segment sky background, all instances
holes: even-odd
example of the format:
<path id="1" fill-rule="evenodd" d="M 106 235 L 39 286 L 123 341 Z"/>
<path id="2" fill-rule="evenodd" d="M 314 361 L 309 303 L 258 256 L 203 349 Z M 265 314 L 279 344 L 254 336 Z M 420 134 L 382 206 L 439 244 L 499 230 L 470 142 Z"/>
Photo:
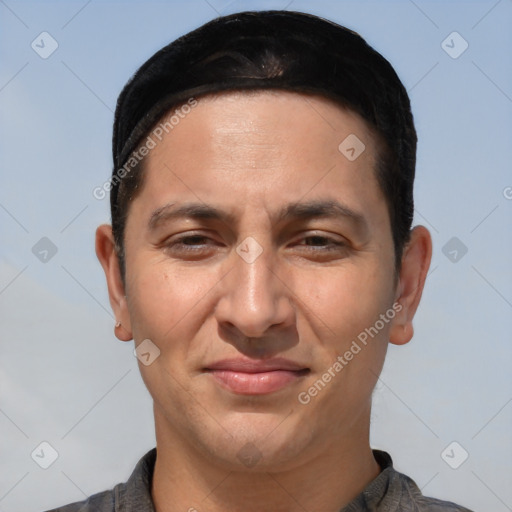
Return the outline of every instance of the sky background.
<path id="1" fill-rule="evenodd" d="M 0 0 L 0 254 L 0 512 L 37 512 L 78 500 L 126 480 L 139 458 L 155 444 L 151 401 L 140 377 L 132 344 L 116 340 L 103 273 L 94 253 L 95 226 L 109 220 L 108 199 L 96 200 L 91 192 L 107 180 L 111 172 L 111 132 L 116 98 L 126 81 L 146 59 L 167 43 L 218 15 L 252 9 L 287 9 L 315 13 L 356 30 L 392 63 L 409 92 L 419 138 L 416 187 L 416 222 L 427 226 L 433 235 L 434 255 L 423 298 L 416 319 L 414 340 L 403 347 L 392 346 L 374 397 L 371 446 L 391 452 L 396 468 L 412 477 L 425 494 L 456 501 L 478 512 L 512 511 L 512 346 L 511 339 L 512 317 L 512 136 L 512 1 L 256 1 L 192 0 L 185 2 L 128 1 L 34 2 Z"/>

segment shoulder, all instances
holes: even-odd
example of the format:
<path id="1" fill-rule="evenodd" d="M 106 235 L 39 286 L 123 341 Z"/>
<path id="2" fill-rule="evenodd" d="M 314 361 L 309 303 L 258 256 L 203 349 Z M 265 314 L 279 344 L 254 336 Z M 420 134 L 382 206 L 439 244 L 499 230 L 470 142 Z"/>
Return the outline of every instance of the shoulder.
<path id="1" fill-rule="evenodd" d="M 415 482 L 408 476 L 398 472 L 396 472 L 397 477 L 400 481 L 402 492 L 402 499 L 404 506 L 404 508 L 399 509 L 405 512 L 472 512 L 472 511 L 464 507 L 450 501 L 446 501 L 435 498 L 428 497 L 423 495 Z"/>
<path id="2" fill-rule="evenodd" d="M 154 508 L 150 490 L 153 471 L 156 458 L 156 448 L 153 448 L 140 459 L 127 482 L 117 484 L 113 489 L 97 493 L 82 501 L 69 504 L 47 511 L 48 512 L 117 512 L 121 510 L 125 512 L 154 512 Z"/>
<path id="3" fill-rule="evenodd" d="M 115 512 L 115 495 L 120 484 L 111 490 L 101 492 L 93 495 L 82 501 L 73 503 L 48 511 L 49 512 L 93 512 L 91 511 L 100 512 Z"/>
<path id="4" fill-rule="evenodd" d="M 380 450 L 373 450 L 374 457 L 379 464 L 382 470 L 380 474 L 363 493 L 364 499 L 364 504 L 371 504 L 370 510 L 385 510 L 390 512 L 473 512 L 468 509 L 449 501 L 424 496 L 413 479 L 406 475 L 397 471 L 393 466 L 393 461 L 388 453 Z"/>

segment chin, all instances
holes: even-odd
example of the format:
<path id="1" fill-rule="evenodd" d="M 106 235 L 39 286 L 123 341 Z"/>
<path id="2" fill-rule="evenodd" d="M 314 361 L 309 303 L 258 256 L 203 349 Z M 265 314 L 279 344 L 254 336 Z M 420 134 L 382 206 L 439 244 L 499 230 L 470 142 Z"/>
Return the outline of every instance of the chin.
<path id="1" fill-rule="evenodd" d="M 229 471 L 250 471 L 255 472 L 282 471 L 291 469 L 300 464 L 300 460 L 306 455 L 315 438 L 311 429 L 300 429 L 292 417 L 294 415 L 278 415 L 250 412 L 252 413 L 234 413 L 220 423 L 224 430 L 222 437 L 215 439 L 209 436 L 204 441 L 203 448 L 207 450 L 215 461 Z"/>

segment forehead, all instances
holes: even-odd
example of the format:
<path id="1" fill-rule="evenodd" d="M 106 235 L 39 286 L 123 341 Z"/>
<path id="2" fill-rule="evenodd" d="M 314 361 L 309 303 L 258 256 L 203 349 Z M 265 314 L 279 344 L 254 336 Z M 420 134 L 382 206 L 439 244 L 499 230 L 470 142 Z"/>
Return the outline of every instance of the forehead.
<path id="1" fill-rule="evenodd" d="M 164 129 L 163 138 L 176 128 L 178 124 L 186 124 L 190 127 L 198 128 L 203 132 L 207 130 L 221 138 L 223 134 L 256 137 L 263 139 L 267 135 L 270 139 L 278 130 L 283 137 L 287 132 L 291 136 L 305 135 L 311 139 L 310 149 L 315 141 L 315 135 L 322 134 L 323 138 L 328 133 L 334 136 L 334 142 L 349 129 L 356 131 L 371 148 L 378 137 L 363 118 L 354 111 L 324 96 L 272 89 L 267 90 L 229 91 L 210 94 L 193 101 L 195 105 L 192 109 L 185 104 L 167 113 L 158 125 Z M 165 121 L 170 119 L 176 125 L 165 130 Z M 295 123 L 295 121 L 306 121 L 302 123 Z M 183 123 L 186 117 L 187 122 Z"/>
<path id="2" fill-rule="evenodd" d="M 223 92 L 200 98 L 192 108 L 176 109 L 162 118 L 150 136 L 154 139 L 155 145 L 146 158 L 143 191 L 147 201 L 161 207 L 173 198 L 204 201 L 208 198 L 233 206 L 255 202 L 269 209 L 273 203 L 294 202 L 307 195 L 308 201 L 322 194 L 341 194 L 346 199 L 352 195 L 352 206 L 362 208 L 365 200 L 381 200 L 375 176 L 376 150 L 375 137 L 365 121 L 357 114 L 323 97 L 280 91 Z"/>

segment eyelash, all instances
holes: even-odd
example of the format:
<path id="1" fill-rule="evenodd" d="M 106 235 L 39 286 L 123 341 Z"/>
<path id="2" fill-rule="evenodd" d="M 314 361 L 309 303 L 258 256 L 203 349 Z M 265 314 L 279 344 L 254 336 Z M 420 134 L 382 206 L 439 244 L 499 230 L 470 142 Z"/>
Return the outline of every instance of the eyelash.
<path id="1" fill-rule="evenodd" d="M 201 240 L 213 240 L 206 236 L 198 234 L 191 234 L 179 237 L 164 244 L 167 249 L 176 249 L 179 251 L 189 253 L 202 253 L 205 249 L 204 244 L 190 244 L 184 243 L 187 241 L 200 239 Z M 327 251 L 325 252 L 336 251 L 344 248 L 348 245 L 343 242 L 327 236 L 317 235 L 309 235 L 300 239 L 300 241 L 315 239 L 327 242 L 321 245 L 297 244 L 305 248 L 310 252 Z"/>
<path id="2" fill-rule="evenodd" d="M 173 248 L 178 246 L 181 250 L 192 252 L 199 252 L 196 245 L 203 245 L 201 244 L 187 244 L 183 242 L 189 240 L 198 239 L 209 240 L 209 238 L 203 235 L 187 235 L 185 236 L 179 237 L 175 240 L 166 245 L 166 247 Z"/>
<path id="3" fill-rule="evenodd" d="M 327 241 L 330 246 L 329 250 L 335 250 L 346 246 L 346 244 L 342 242 L 326 236 L 318 235 L 310 235 L 305 237 L 304 237 L 300 240 L 317 239 Z M 319 246 L 314 246 L 304 245 L 304 247 L 317 247 Z M 326 243 L 324 246 L 327 245 Z"/>

